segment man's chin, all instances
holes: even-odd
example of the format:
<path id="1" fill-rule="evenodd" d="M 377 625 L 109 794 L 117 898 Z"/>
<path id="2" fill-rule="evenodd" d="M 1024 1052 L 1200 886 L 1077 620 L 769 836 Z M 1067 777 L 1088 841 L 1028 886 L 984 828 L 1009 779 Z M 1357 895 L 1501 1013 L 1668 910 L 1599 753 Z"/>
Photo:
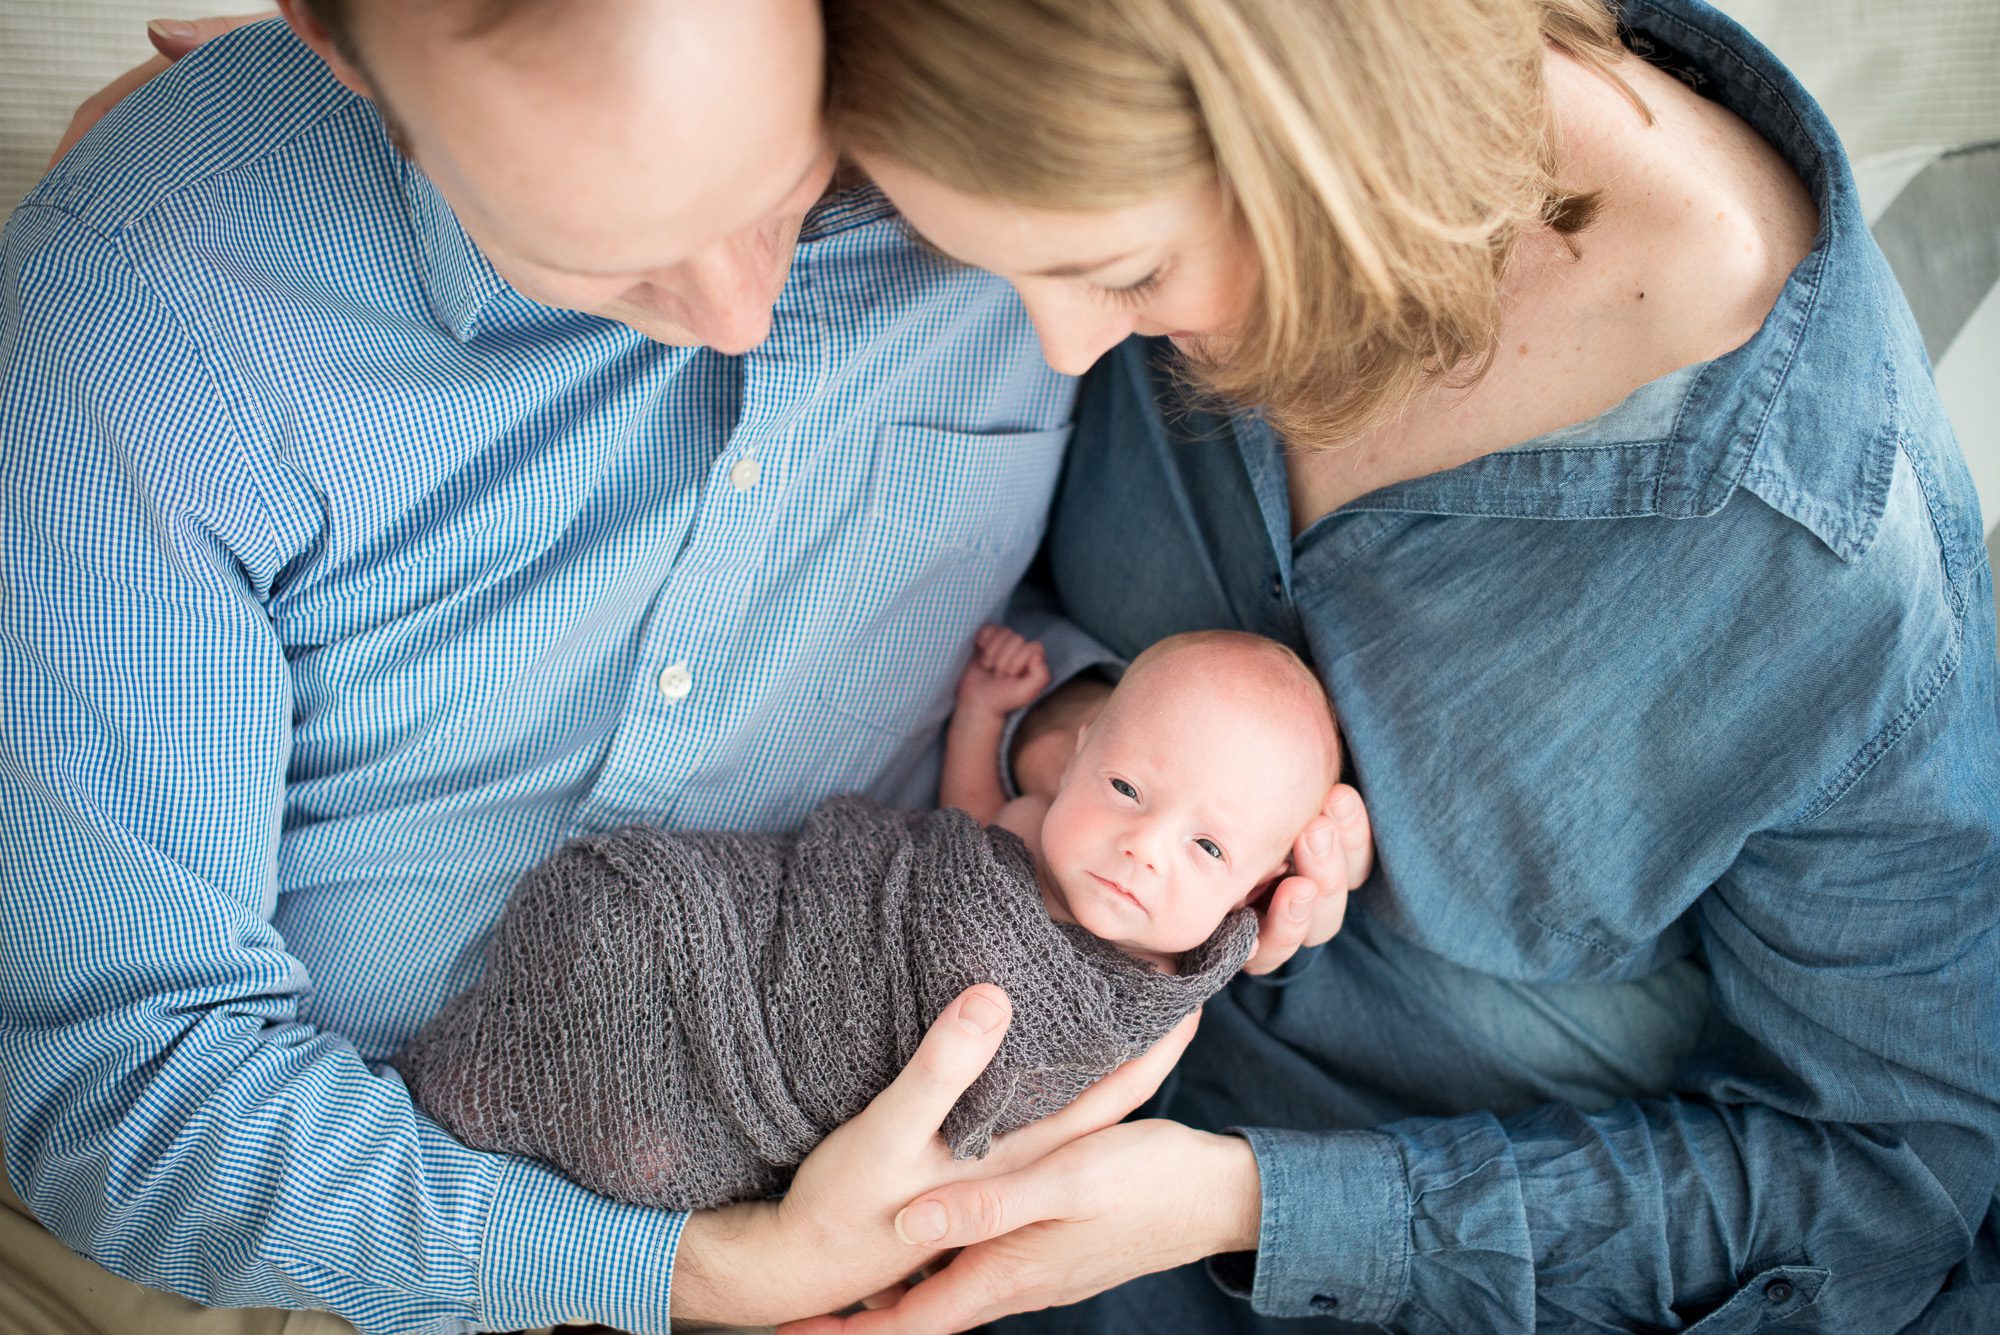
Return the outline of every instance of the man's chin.
<path id="1" fill-rule="evenodd" d="M 620 313 L 607 316 L 654 342 L 676 347 L 704 347 L 704 340 L 691 330 L 671 320 L 638 313 Z"/>

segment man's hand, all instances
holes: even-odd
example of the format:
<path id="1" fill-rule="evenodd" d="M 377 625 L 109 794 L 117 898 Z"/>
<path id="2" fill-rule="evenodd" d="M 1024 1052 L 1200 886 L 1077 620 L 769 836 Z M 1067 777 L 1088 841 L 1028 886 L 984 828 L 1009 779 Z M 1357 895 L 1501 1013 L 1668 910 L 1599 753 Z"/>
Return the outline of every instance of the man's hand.
<path id="1" fill-rule="evenodd" d="M 984 625 L 975 637 L 973 657 L 961 677 L 956 699 L 959 709 L 970 707 L 1003 716 L 1030 703 L 1047 687 L 1050 677 L 1043 646 L 1002 625 Z"/>
<path id="2" fill-rule="evenodd" d="M 1069 1145 L 1115 1124 L 1153 1093 L 1193 1035 L 1192 1015 L 1149 1052 L 1106 1077 L 1062 1112 L 998 1138 L 985 1160 L 954 1161 L 939 1131 L 945 1116 L 997 1051 L 1009 1019 L 1008 999 L 1000 989 L 982 984 L 960 995 L 932 1027 L 904 1072 L 857 1117 L 833 1133 L 802 1164 L 787 1195 L 779 1201 L 750 1202 L 690 1215 L 677 1254 L 673 1284 L 675 1317 L 730 1324 L 768 1324 L 836 1310 L 894 1286 L 936 1257 L 944 1243 L 915 1247 L 897 1236 L 898 1211 L 914 1197 L 942 1186 L 1021 1172 Z"/>
<path id="3" fill-rule="evenodd" d="M 1340 931 L 1350 892 L 1364 882 L 1372 869 L 1373 849 L 1371 828 L 1366 808 L 1355 789 L 1343 783 L 1331 791 L 1321 813 L 1300 835 L 1293 852 L 1293 873 L 1275 886 L 1261 914 L 1257 947 L 1244 969 L 1256 975 L 1275 970 L 1303 946 L 1321 945 Z"/>
<path id="4" fill-rule="evenodd" d="M 1206 1134 L 1166 1120 L 1118 1124 L 1071 1144 L 1017 1173 L 931 1191 L 902 1213 L 900 1226 L 916 1240 L 911 1254 L 922 1257 L 938 1246 L 963 1248 L 949 1264 L 913 1285 L 878 1296 L 886 1305 L 844 1317 L 830 1316 L 785 1326 L 779 1335 L 948 1335 L 1009 1314 L 1074 1302 L 1141 1275 L 1177 1266 L 1212 1254 L 1257 1248 L 1261 1182 L 1249 1144 L 1235 1137 Z"/>
<path id="5" fill-rule="evenodd" d="M 156 20 L 147 27 L 148 37 L 158 54 L 123 74 L 81 103 L 47 165 L 52 169 L 77 141 L 123 98 L 169 67 L 173 62 L 215 36 L 274 15 L 275 9 L 254 14 L 193 20 Z"/>

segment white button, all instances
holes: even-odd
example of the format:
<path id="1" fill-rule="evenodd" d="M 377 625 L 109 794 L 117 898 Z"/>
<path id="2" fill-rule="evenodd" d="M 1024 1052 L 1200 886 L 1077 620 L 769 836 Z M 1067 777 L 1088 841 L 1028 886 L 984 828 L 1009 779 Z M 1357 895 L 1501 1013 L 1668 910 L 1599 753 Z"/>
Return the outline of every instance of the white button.
<path id="1" fill-rule="evenodd" d="M 691 671 L 684 662 L 678 662 L 669 666 L 662 672 L 659 684 L 662 693 L 669 702 L 677 702 L 685 697 L 692 689 L 693 679 Z"/>
<path id="2" fill-rule="evenodd" d="M 760 479 L 761 471 L 759 461 L 753 456 L 746 456 L 735 464 L 730 471 L 729 478 L 731 485 L 740 492 L 747 491 L 755 487 Z"/>

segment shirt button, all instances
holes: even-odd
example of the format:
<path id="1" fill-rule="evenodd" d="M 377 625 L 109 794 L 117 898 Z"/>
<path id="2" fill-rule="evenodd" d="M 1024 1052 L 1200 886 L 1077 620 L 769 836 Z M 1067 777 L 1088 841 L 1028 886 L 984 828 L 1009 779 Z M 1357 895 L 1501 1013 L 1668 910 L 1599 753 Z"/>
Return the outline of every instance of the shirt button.
<path id="1" fill-rule="evenodd" d="M 669 703 L 677 702 L 684 698 L 692 689 L 693 681 L 691 671 L 684 662 L 678 662 L 669 666 L 662 672 L 659 682 L 661 692 Z"/>
<path id="2" fill-rule="evenodd" d="M 1768 1301 L 1774 1304 L 1782 1304 L 1788 1302 L 1794 1295 L 1794 1286 L 1784 1279 L 1777 1279 L 1770 1282 L 1764 1289 L 1764 1294 Z"/>
<path id="3" fill-rule="evenodd" d="M 734 464 L 729 473 L 729 481 L 738 492 L 745 492 L 756 486 L 761 477 L 761 468 L 758 460 L 753 456 L 747 456 Z"/>

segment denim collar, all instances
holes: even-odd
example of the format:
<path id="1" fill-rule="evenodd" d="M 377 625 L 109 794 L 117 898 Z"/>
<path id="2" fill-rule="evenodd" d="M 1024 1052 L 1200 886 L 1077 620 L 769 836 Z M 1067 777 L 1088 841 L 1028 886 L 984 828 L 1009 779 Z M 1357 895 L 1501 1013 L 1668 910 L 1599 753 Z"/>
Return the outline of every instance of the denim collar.
<path id="1" fill-rule="evenodd" d="M 1845 560 L 1866 549 L 1879 526 L 1894 458 L 1896 377 L 1910 373 L 1916 330 L 1860 213 L 1849 166 L 1824 113 L 1778 60 L 1737 24 L 1698 0 L 1630 0 L 1621 13 L 1630 45 L 1744 118 L 1791 161 L 1819 205 L 1820 226 L 1810 253 L 1797 265 L 1759 331 L 1735 351 L 1651 382 L 1604 414 L 1443 472 L 1389 486 L 1357 499 L 1335 514 L 1370 511 L 1558 519 L 1704 516 L 1718 511 L 1745 481 L 1804 523 Z M 1276 441 L 1254 417 L 1236 419 L 1237 440 L 1254 477 L 1271 475 Z M 1282 498 L 1282 488 L 1259 486 L 1260 497 Z M 1794 375 L 1810 343 L 1810 372 Z"/>

